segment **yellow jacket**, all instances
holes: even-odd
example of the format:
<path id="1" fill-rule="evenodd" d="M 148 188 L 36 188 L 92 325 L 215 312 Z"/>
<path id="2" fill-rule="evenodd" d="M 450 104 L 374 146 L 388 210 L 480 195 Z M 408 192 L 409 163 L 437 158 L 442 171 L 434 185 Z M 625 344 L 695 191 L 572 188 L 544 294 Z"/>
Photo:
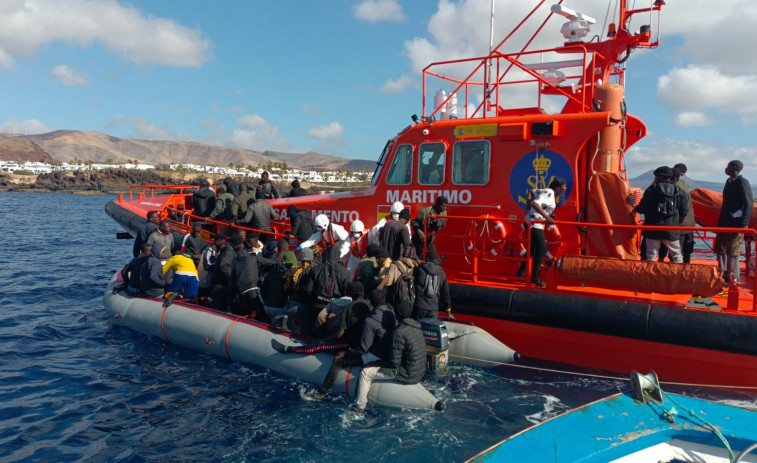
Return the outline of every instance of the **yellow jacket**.
<path id="1" fill-rule="evenodd" d="M 198 272 L 192 259 L 178 253 L 170 258 L 163 267 L 163 273 L 166 274 L 169 270 L 173 270 L 174 274 L 181 275 L 189 275 L 198 278 Z"/>

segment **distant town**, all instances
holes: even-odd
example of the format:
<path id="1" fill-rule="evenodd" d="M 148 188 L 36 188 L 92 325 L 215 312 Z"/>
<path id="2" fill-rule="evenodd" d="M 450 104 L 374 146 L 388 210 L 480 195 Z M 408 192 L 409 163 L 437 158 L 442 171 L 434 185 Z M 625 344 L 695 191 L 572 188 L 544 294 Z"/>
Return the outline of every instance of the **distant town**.
<path id="1" fill-rule="evenodd" d="M 259 177 L 264 171 L 268 171 L 272 180 L 286 182 L 297 180 L 313 183 L 352 183 L 369 182 L 372 178 L 374 172 L 341 170 L 334 171 L 328 170 L 309 170 L 290 168 L 284 162 L 270 162 L 266 165 L 252 166 L 230 165 L 226 167 L 189 164 L 169 164 L 157 166 L 143 163 L 135 160 L 123 164 L 107 163 L 96 163 L 91 161 L 67 162 L 35 162 L 29 161 L 21 163 L 14 161 L 0 161 L 0 172 L 6 173 L 35 175 L 60 171 L 74 172 L 79 171 L 111 169 L 127 169 L 190 172 L 227 175 L 233 177 Z"/>

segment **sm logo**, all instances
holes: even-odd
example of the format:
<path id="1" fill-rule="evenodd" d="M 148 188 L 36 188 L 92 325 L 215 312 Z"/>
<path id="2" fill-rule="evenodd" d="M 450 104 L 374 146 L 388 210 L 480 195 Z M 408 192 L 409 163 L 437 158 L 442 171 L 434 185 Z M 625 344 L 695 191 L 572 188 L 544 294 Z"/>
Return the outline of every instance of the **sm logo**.
<path id="1" fill-rule="evenodd" d="M 522 157 L 514 166 L 510 176 L 510 191 L 511 195 L 518 205 L 525 210 L 527 202 L 527 191 L 534 189 L 546 189 L 554 178 L 561 177 L 567 182 L 567 192 L 561 197 L 556 198 L 558 209 L 566 198 L 570 196 L 573 184 L 573 172 L 568 162 L 560 154 L 546 150 L 537 150 Z"/>

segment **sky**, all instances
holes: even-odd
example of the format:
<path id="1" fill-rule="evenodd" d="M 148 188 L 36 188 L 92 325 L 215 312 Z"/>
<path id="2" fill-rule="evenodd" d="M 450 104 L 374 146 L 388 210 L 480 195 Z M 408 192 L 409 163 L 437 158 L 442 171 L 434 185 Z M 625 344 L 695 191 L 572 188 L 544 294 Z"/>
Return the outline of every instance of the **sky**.
<path id="1" fill-rule="evenodd" d="M 124 138 L 190 141 L 262 151 L 316 152 L 358 159 L 376 159 L 387 140 L 411 123 L 410 115 L 422 113 L 422 69 L 431 62 L 486 54 L 489 49 L 490 0 L 227 0 L 215 2 L 200 0 L 1 0 L 0 13 L 0 133 L 36 134 L 62 129 L 97 131 Z M 667 0 L 660 19 L 660 48 L 633 52 L 627 63 L 626 103 L 629 111 L 647 123 L 649 135 L 628 151 L 625 164 L 631 178 L 663 164 L 686 163 L 693 179 L 723 181 L 726 162 L 736 158 L 745 162 L 744 176 L 757 183 L 757 50 L 754 46 L 757 6 L 753 1 Z M 494 22 L 497 43 L 538 1 L 534 0 L 496 0 Z M 567 0 L 564 5 L 598 19 L 590 34 L 601 34 L 611 0 Z M 555 46 L 564 41 L 558 31 L 565 19 L 557 17 L 549 22 L 537 45 Z M 636 0 L 636 8 L 650 5 L 650 0 Z M 652 33 L 658 32 L 655 16 Z"/>

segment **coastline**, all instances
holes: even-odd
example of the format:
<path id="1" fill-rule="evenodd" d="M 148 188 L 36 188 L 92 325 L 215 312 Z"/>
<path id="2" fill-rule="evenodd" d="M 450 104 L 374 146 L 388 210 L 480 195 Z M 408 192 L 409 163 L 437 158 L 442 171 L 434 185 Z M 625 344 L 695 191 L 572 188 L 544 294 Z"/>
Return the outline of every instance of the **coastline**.
<path id="1" fill-rule="evenodd" d="M 200 179 L 212 179 L 215 185 L 220 185 L 227 176 L 223 174 L 203 174 L 195 172 L 155 171 L 143 171 L 123 168 L 92 171 L 60 172 L 34 175 L 0 174 L 0 192 L 41 193 L 88 195 L 127 194 L 132 185 L 196 185 Z M 371 183 L 328 183 L 320 184 L 301 182 L 303 187 L 313 194 L 327 192 L 346 191 L 367 188 Z M 277 186 L 284 197 L 289 191 L 289 182 L 278 182 Z M 257 181 L 257 178 L 235 178 L 240 183 L 249 183 Z"/>

